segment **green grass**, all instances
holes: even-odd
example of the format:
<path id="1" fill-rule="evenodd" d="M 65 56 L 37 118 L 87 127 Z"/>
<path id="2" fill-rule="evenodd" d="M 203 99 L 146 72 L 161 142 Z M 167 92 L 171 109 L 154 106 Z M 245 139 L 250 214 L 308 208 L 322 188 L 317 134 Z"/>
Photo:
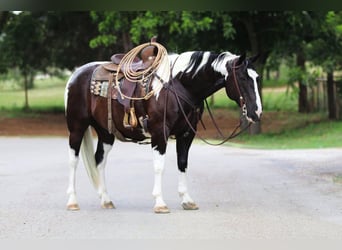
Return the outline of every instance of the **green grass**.
<path id="1" fill-rule="evenodd" d="M 47 79 L 35 80 L 35 88 L 28 91 L 28 95 L 29 105 L 30 109 L 37 111 L 62 111 L 64 104 L 64 92 L 66 81 L 65 79 L 55 78 L 51 78 Z M 10 90 L 6 89 L 0 91 L 0 110 L 10 110 L 19 111 L 24 108 L 25 98 L 25 94 L 24 90 Z M 0 81 L 0 85 L 2 84 Z"/>
<path id="2" fill-rule="evenodd" d="M 324 120 L 326 121 L 314 122 L 302 126 L 304 127 L 286 129 L 278 132 L 270 133 L 263 133 L 256 135 L 250 135 L 246 133 L 242 135 L 233 142 L 232 145 L 236 144 L 254 148 L 277 149 L 293 149 L 316 148 L 342 147 L 342 121 L 336 122 Z"/>

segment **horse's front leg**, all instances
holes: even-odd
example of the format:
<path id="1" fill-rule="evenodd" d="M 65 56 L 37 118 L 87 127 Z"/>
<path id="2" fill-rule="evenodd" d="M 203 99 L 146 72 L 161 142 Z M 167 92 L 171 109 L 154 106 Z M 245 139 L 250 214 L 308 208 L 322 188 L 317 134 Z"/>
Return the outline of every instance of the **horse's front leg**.
<path id="1" fill-rule="evenodd" d="M 165 158 L 166 148 L 166 144 L 162 135 L 157 140 L 152 135 L 152 150 L 153 154 L 154 176 L 154 185 L 152 194 L 155 199 L 155 203 L 154 210 L 155 213 L 168 213 L 170 212 L 163 198 L 162 191 L 162 180 L 164 169 Z"/>
<path id="2" fill-rule="evenodd" d="M 181 204 L 184 210 L 196 210 L 199 208 L 198 207 L 191 197 L 188 191 L 187 182 L 187 173 L 186 173 L 188 162 L 188 153 L 192 142 L 194 137 L 194 133 L 187 133 L 176 138 L 177 160 L 179 172 L 178 183 L 178 191 L 181 198 L 182 199 Z"/>

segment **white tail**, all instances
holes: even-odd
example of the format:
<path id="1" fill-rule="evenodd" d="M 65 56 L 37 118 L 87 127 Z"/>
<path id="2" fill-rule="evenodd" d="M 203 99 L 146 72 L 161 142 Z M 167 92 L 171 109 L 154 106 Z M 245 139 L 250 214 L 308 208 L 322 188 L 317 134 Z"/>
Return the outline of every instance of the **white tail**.
<path id="1" fill-rule="evenodd" d="M 90 179 L 96 190 L 98 189 L 99 183 L 99 175 L 97 167 L 96 168 L 95 154 L 92 136 L 91 130 L 90 126 L 85 132 L 81 146 L 81 155 L 88 175 Z"/>

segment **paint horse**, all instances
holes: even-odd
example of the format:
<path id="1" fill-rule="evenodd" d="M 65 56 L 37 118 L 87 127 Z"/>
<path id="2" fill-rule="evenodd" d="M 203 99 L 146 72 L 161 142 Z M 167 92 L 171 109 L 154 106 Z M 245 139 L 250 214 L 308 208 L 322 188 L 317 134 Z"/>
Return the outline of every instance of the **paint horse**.
<path id="1" fill-rule="evenodd" d="M 194 138 L 197 124 L 203 112 L 203 103 L 204 99 L 225 86 L 228 97 L 236 101 L 240 107 L 244 109 L 245 117 L 251 122 L 259 121 L 262 110 L 257 86 L 258 76 L 252 65 L 253 60 L 247 59 L 243 56 L 233 55 L 227 52 L 218 55 L 207 52 L 187 52 L 183 54 L 166 57 L 161 66 L 153 77 L 150 87 L 154 92 L 150 98 L 134 103 L 137 117 L 147 117 L 145 124 L 139 123 L 135 128 L 122 126 L 125 113 L 124 109 L 117 99 L 110 100 L 113 123 L 122 138 L 118 138 L 108 130 L 107 98 L 91 94 L 90 88 L 93 71 L 104 62 L 94 62 L 81 66 L 71 76 L 66 86 L 65 97 L 66 117 L 69 133 L 69 164 L 70 168 L 67 209 L 72 210 L 78 210 L 79 206 L 77 201 L 75 183 L 75 174 L 80 152 L 89 176 L 100 197 L 102 208 L 114 208 L 114 205 L 107 192 L 105 181 L 105 172 L 106 160 L 116 138 L 138 142 L 150 137 L 153 158 L 154 176 L 154 184 L 152 194 L 155 199 L 154 213 L 168 213 L 169 209 L 163 198 L 162 189 L 162 180 L 167 143 L 169 136 L 174 136 L 176 140 L 177 161 L 179 173 L 178 191 L 181 198 L 181 205 L 186 210 L 195 210 L 199 208 L 188 192 L 186 177 L 186 172 L 188 161 L 188 152 Z M 96 152 L 93 147 L 93 140 L 90 127 L 94 127 L 98 137 Z M 170 67 L 170 60 L 173 79 L 165 73 L 165 67 Z"/>

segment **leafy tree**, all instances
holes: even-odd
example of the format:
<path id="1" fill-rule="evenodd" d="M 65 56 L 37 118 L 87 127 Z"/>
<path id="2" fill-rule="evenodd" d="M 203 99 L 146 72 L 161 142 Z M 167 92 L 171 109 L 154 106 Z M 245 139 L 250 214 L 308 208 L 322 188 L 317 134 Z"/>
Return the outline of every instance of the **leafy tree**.
<path id="1" fill-rule="evenodd" d="M 166 46 L 170 51 L 177 52 L 182 52 L 188 50 L 227 50 L 227 39 L 233 37 L 235 31 L 231 24 L 229 15 L 223 15 L 223 12 L 175 11 L 154 11 L 134 12 L 92 12 L 91 14 L 95 22 L 97 22 L 100 35 L 92 39 L 90 43 L 91 47 L 104 46 L 114 46 L 116 43 L 118 51 L 127 51 L 135 45 L 149 41 L 152 36 L 158 35 L 158 41 Z"/>
<path id="2" fill-rule="evenodd" d="M 95 49 L 89 48 L 89 42 L 94 36 L 98 35 L 97 28 L 97 24 L 93 22 L 89 12 L 81 11 L 56 11 L 52 12 L 47 12 L 41 13 L 44 19 L 44 25 L 46 41 L 46 46 L 49 46 L 49 53 L 47 56 L 49 59 L 49 65 L 64 69 L 65 68 L 72 70 L 77 66 L 79 66 L 91 61 L 100 60 L 107 60 L 110 56 L 111 51 L 110 47 L 100 47 Z"/>
<path id="3" fill-rule="evenodd" d="M 8 11 L 0 11 L 0 32 L 1 32 L 6 23 L 8 18 L 9 18 L 10 12 Z"/>
<path id="4" fill-rule="evenodd" d="M 338 119 L 339 117 L 337 103 L 337 99 L 336 84 L 334 80 L 334 71 L 341 69 L 342 63 L 342 55 L 338 52 L 342 50 L 342 11 L 337 12 L 331 11 L 325 14 L 322 22 L 319 28 L 319 34 L 317 38 L 309 44 L 308 48 L 308 52 L 311 60 L 317 64 L 322 66 L 327 73 L 327 91 L 328 101 L 329 119 Z"/>
<path id="5" fill-rule="evenodd" d="M 130 50 L 133 46 L 132 40 L 130 34 L 130 25 L 137 16 L 139 12 L 133 11 L 121 11 L 123 12 L 115 11 L 109 11 L 97 12 L 93 11 L 90 14 L 93 21 L 97 26 L 99 34 L 93 36 L 93 37 L 90 41 L 90 48 L 107 47 L 112 47 L 113 51 L 120 52 L 126 52 Z"/>
<path id="6" fill-rule="evenodd" d="M 307 70 L 305 65 L 308 57 L 306 47 L 307 49 L 308 44 L 315 40 L 319 35 L 320 26 L 323 20 L 324 15 L 320 12 L 312 12 L 303 11 L 299 12 L 292 12 L 288 13 L 286 21 L 288 25 L 288 30 L 289 34 L 287 39 L 285 39 L 281 42 L 283 51 L 287 53 L 287 57 L 295 55 L 296 63 L 295 69 L 299 69 L 302 73 L 300 75 L 304 76 L 307 75 Z M 308 87 L 310 86 L 309 81 L 305 81 L 306 77 L 299 77 L 297 80 L 299 84 L 298 107 L 298 111 L 304 113 L 311 112 L 313 108 L 308 98 Z"/>
<path id="7" fill-rule="evenodd" d="M 25 108 L 29 109 L 28 98 L 28 89 L 33 87 L 34 76 L 39 71 L 46 71 L 50 66 L 64 69 L 73 69 L 77 66 L 81 65 L 90 61 L 108 59 L 111 52 L 109 48 L 103 48 L 91 49 L 89 46 L 89 40 L 97 34 L 97 24 L 94 23 L 88 12 L 22 12 L 17 15 L 10 12 L 0 12 L 0 48 L 1 52 L 0 57 L 0 72 L 5 72 L 10 68 L 17 67 L 19 70 L 24 80 L 25 98 Z"/>
<path id="8" fill-rule="evenodd" d="M 16 67 L 19 69 L 24 80 L 25 98 L 25 109 L 29 109 L 28 98 L 28 89 L 33 87 L 33 80 L 37 70 L 46 68 L 47 63 L 46 57 L 47 49 L 44 43 L 44 31 L 39 18 L 36 18 L 35 15 L 29 12 L 22 12 L 18 15 L 10 15 L 1 35 L 0 46 L 0 59 L 2 67 L 0 68 L 4 71 L 11 67 Z"/>

